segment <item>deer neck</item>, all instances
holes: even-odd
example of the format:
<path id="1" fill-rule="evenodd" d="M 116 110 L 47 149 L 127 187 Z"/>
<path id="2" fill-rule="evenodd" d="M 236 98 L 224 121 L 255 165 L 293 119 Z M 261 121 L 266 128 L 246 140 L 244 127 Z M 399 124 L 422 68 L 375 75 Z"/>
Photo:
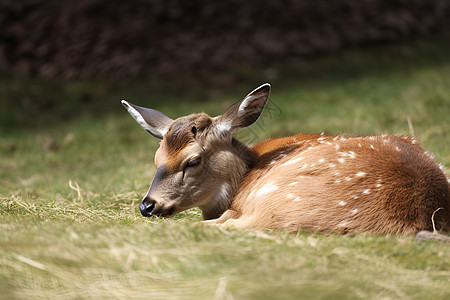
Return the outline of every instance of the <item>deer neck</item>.
<path id="1" fill-rule="evenodd" d="M 255 164 L 257 155 L 252 149 L 233 138 L 231 147 L 226 155 L 228 155 L 232 158 L 227 164 L 221 173 L 222 177 L 220 179 L 217 188 L 209 200 L 203 205 L 199 206 L 202 211 L 202 215 L 204 220 L 214 219 L 220 217 L 224 212 L 230 208 L 236 193 L 247 173 L 252 169 Z"/>

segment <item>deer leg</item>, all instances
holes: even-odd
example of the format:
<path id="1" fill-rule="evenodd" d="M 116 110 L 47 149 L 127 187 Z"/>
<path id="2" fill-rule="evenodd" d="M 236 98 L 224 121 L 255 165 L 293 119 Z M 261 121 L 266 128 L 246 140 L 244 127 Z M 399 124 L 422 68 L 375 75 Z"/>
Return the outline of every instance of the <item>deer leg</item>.
<path id="1" fill-rule="evenodd" d="M 218 225 L 222 224 L 231 219 L 235 219 L 239 218 L 241 214 L 238 212 L 234 210 L 229 209 L 225 211 L 219 218 L 215 219 L 207 220 L 201 222 L 204 223 L 212 225 Z"/>

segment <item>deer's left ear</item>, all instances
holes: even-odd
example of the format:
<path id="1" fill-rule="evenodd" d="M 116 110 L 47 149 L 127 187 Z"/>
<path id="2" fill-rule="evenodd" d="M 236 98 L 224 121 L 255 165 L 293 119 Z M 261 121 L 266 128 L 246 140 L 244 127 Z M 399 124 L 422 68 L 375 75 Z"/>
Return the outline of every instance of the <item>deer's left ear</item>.
<path id="1" fill-rule="evenodd" d="M 121 104 L 127 109 L 130 114 L 145 130 L 155 137 L 159 139 L 163 139 L 163 137 L 168 130 L 173 121 L 173 120 L 162 113 L 156 110 L 151 109 L 138 106 L 130 103 L 122 99 Z"/>
<path id="2" fill-rule="evenodd" d="M 249 126 L 255 122 L 258 118 L 262 112 L 269 97 L 270 91 L 270 84 L 266 83 L 257 88 L 250 93 L 243 99 L 234 104 L 221 116 L 217 117 L 219 130 L 228 131 L 232 132 L 240 128 L 243 128 Z"/>

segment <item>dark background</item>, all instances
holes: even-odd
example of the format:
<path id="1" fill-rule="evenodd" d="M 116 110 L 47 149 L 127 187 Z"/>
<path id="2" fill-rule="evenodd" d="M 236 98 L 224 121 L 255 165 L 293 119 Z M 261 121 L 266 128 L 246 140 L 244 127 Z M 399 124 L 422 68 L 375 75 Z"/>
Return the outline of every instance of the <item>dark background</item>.
<path id="1" fill-rule="evenodd" d="M 0 74 L 21 78 L 40 78 L 54 80 L 64 80 L 80 78 L 139 78 L 155 76 L 173 76 L 206 70 L 216 71 L 234 66 L 249 68 L 296 58 L 305 59 L 323 53 L 327 53 L 351 46 L 366 45 L 377 43 L 393 42 L 409 37 L 448 32 L 450 27 L 450 0 L 333 0 L 272 1 L 267 3 L 255 0 L 242 1 L 162 0 L 80 0 L 76 1 L 46 0 L 0 0 Z"/>

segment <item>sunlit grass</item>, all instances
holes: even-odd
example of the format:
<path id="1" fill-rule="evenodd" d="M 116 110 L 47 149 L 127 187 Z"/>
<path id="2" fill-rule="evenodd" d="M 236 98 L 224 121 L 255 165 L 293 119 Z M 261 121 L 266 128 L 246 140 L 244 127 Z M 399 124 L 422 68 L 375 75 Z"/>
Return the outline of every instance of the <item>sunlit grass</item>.
<path id="1" fill-rule="evenodd" d="M 188 90 L 178 103 L 177 93 L 159 92 L 148 96 L 151 100 L 146 101 L 143 92 L 148 88 L 127 88 L 123 85 L 110 91 L 106 84 L 29 82 L 5 79 L 0 88 L 3 97 L 42 96 L 48 92 L 53 99 L 61 98 L 62 111 L 68 112 L 68 118 L 45 116 L 31 128 L 9 127 L 2 121 L 0 147 L 0 298 L 7 299 L 75 299 L 134 298 L 209 299 L 448 299 L 450 295 L 450 245 L 433 242 L 415 244 L 413 237 L 322 234 L 303 232 L 297 234 L 226 229 L 198 224 L 201 218 L 198 208 L 186 211 L 171 219 L 141 217 L 137 207 L 141 197 L 146 192 L 155 173 L 153 157 L 159 143 L 139 127 L 120 106 L 119 102 L 123 97 L 134 103 L 155 107 L 172 117 L 200 111 L 216 115 L 224 111 L 226 107 L 268 79 L 258 73 L 247 74 L 249 79 L 227 92 L 219 93 L 209 101 L 195 101 L 200 92 Z M 272 81 L 271 103 L 257 124 L 237 135 L 245 142 L 255 142 L 268 138 L 297 132 L 360 135 L 414 133 L 447 170 L 450 165 L 450 59 L 450 45 L 441 41 L 434 43 L 409 44 L 346 52 L 304 64 L 286 66 Z M 97 104 L 80 108 L 77 98 L 86 90 L 99 99 Z M 18 111 L 9 115 L 19 121 L 23 112 Z M 100 112 L 100 105 L 118 107 Z M 31 84 L 31 91 L 24 90 Z"/>

